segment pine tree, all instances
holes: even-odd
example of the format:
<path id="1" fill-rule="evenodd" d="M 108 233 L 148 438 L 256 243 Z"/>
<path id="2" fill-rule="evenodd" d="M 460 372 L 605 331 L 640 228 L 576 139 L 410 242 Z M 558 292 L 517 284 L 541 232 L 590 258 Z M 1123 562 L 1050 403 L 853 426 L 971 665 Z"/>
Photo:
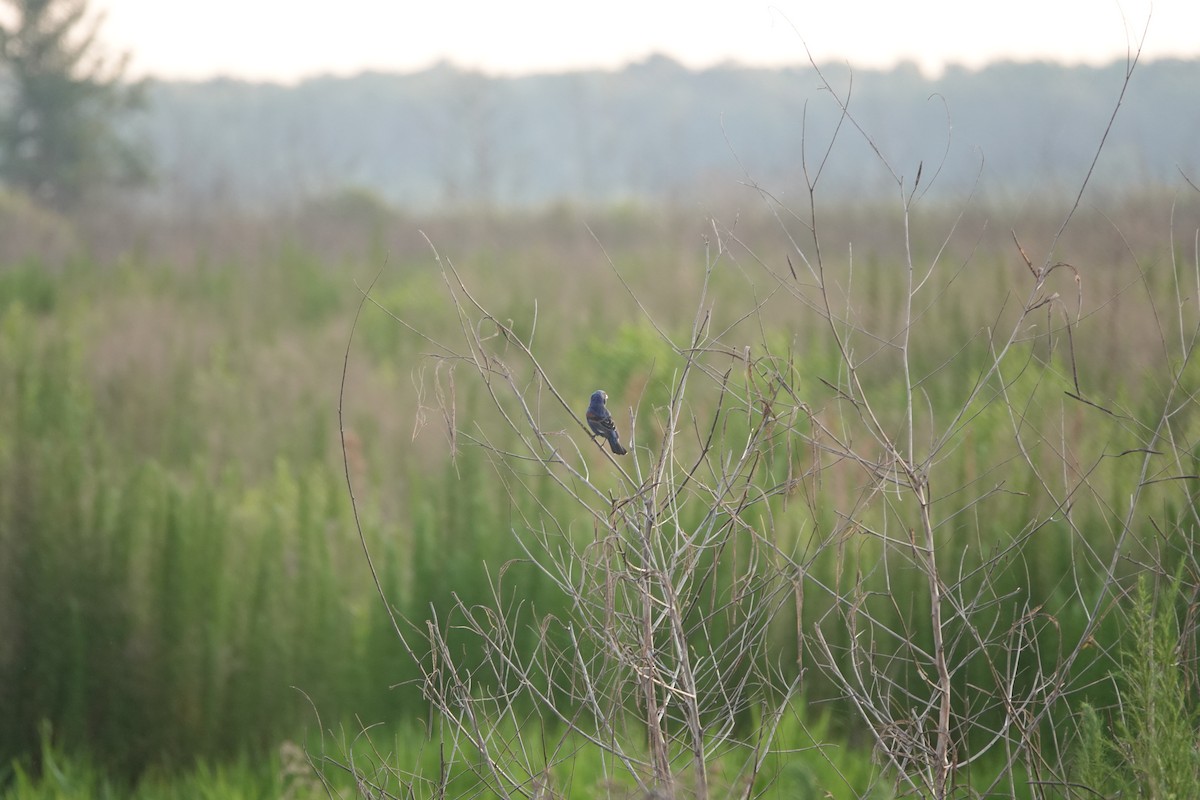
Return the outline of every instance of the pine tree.
<path id="1" fill-rule="evenodd" d="M 8 7 L 0 23 L 0 176 L 12 188 L 26 193 L 40 203 L 65 212 L 77 207 L 95 190 L 118 183 L 140 181 L 148 174 L 144 160 L 118 136 L 115 125 L 119 117 L 142 106 L 142 85 L 126 82 L 127 54 L 114 59 L 104 53 L 97 37 L 102 18 L 89 13 L 87 0 L 0 0 L 0 8 Z"/>

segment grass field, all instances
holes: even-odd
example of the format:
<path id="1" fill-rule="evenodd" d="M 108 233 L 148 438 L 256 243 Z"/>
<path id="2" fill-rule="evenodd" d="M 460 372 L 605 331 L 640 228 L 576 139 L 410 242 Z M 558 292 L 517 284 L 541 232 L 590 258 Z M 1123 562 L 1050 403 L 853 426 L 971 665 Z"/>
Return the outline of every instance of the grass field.
<path id="1" fill-rule="evenodd" d="M 442 621 L 465 671 L 486 673 L 487 661 L 456 608 L 513 607 L 515 648 L 536 649 L 540 624 L 573 618 L 571 602 L 523 549 L 544 542 L 530 521 L 552 519 L 570 537 L 591 541 L 591 518 L 545 470 L 516 472 L 496 454 L 522 446 L 468 365 L 429 356 L 465 330 L 422 230 L 504 328 L 482 332 L 499 354 L 512 331 L 582 411 L 591 390 L 603 387 L 624 430 L 635 415 L 634 458 L 649 466 L 662 444 L 699 304 L 713 332 L 687 399 L 687 434 L 720 417 L 716 464 L 773 413 L 753 408 L 723 418 L 721 374 L 729 370 L 729 398 L 767 381 L 806 412 L 762 445 L 762 469 L 744 484 L 763 490 L 763 505 L 743 523 L 804 570 L 804 603 L 780 602 L 757 657 L 804 679 L 754 785 L 755 796 L 893 797 L 896 764 L 872 755 L 876 735 L 838 682 L 835 667 L 856 664 L 855 613 L 878 630 L 901 631 L 908 650 L 880 635 L 870 650 L 895 688 L 893 714 L 929 677 L 903 653 L 934 651 L 927 572 L 888 560 L 918 512 L 911 496 L 889 486 L 861 399 L 870 398 L 883 430 L 909 430 L 927 465 L 947 607 L 954 698 L 978 725 L 960 730 L 962 752 L 987 751 L 961 772 L 961 792 L 1009 775 L 999 791 L 1030 797 L 1028 762 L 983 745 L 1016 714 L 981 698 L 998 681 L 1030 692 L 1075 652 L 1068 689 L 1048 702 L 1037 755 L 1055 775 L 1086 773 L 1105 792 L 1152 783 L 1128 750 L 1137 710 L 1122 705 L 1123 654 L 1157 641 L 1139 660 L 1180 678 L 1161 689 L 1195 730 L 1196 476 L 1200 471 L 1199 367 L 1191 355 L 1200 314 L 1196 240 L 1200 203 L 1195 194 L 1126 196 L 1080 210 L 1051 254 L 1046 252 L 1067 209 L 1055 203 L 921 209 L 909 221 L 913 257 L 931 277 L 914 295 L 915 322 L 906 326 L 905 219 L 888 205 L 823 210 L 824 291 L 816 291 L 789 239 L 807 236 L 802 222 L 754 208 L 737 212 L 636 209 L 422 220 L 358 215 L 186 232 L 137 231 L 55 262 L 30 257 L 0 265 L 0 708 L 0 789 L 10 797 L 195 797 L 325 796 L 302 751 L 313 754 L 337 792 L 350 797 L 349 757 L 396 796 L 474 796 L 482 785 L 456 736 L 421 691 L 425 674 L 399 642 L 365 561 L 345 478 L 352 478 L 362 532 L 390 606 L 418 632 L 431 615 Z M 526 698 L 511 736 L 542 746 L 549 784 L 565 796 L 633 796 L 637 785 Z M 626 489 L 567 412 L 550 409 L 540 421 L 615 499 Z M 732 596 L 755 548 L 742 542 L 713 557 L 711 593 Z M 382 269 L 349 348 L 344 399 L 345 459 L 337 414 L 343 362 L 361 289 Z M 713 787 L 740 788 L 743 759 L 733 744 L 712 761 Z M 1049 276 L 1026 316 L 1031 278 L 1012 233 L 1034 262 L 1069 263 Z M 836 438 L 880 463 L 877 473 L 828 449 Z M 689 500 L 679 506 L 679 529 L 702 526 L 707 508 Z M 1136 600 L 1139 575 L 1166 594 L 1158 606 Z M 996 371 L 997 332 L 1015 325 L 1017 335 Z M 738 736 L 762 723 L 753 704 L 740 708 Z M 629 748 L 646 748 L 631 724 Z"/>

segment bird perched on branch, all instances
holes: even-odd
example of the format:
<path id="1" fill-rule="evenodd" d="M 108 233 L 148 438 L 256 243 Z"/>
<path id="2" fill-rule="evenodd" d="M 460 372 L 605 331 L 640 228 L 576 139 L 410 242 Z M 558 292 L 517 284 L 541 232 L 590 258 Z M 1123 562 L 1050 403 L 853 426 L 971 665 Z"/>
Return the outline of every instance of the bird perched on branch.
<path id="1" fill-rule="evenodd" d="M 609 442 L 612 452 L 617 455 L 623 455 L 628 452 L 620 443 L 618 433 L 611 415 L 606 407 L 607 395 L 603 390 L 597 390 L 591 396 L 589 405 L 585 415 L 587 423 L 594 435 L 603 436 Z"/>

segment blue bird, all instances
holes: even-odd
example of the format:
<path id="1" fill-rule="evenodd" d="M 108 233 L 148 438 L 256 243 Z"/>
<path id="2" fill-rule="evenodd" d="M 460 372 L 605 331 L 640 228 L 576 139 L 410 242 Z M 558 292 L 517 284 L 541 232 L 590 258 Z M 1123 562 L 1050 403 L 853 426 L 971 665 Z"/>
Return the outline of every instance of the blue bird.
<path id="1" fill-rule="evenodd" d="M 597 390 L 591 395 L 590 402 L 585 416 L 587 423 L 594 435 L 602 436 L 609 442 L 612 452 L 617 455 L 623 455 L 628 452 L 620 443 L 618 433 L 611 415 L 606 407 L 607 395 L 603 390 Z"/>

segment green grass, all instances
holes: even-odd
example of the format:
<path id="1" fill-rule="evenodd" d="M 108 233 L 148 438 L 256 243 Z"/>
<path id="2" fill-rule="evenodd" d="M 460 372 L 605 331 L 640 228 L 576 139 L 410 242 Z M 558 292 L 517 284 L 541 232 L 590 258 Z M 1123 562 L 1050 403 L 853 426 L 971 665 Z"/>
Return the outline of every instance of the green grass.
<path id="1" fill-rule="evenodd" d="M 1180 581 L 1167 582 L 1156 590 L 1144 576 L 1138 583 L 1128 621 L 1128 633 L 1115 676 L 1122 690 L 1123 704 L 1113 714 L 1112 724 L 1106 724 L 1095 707 L 1085 704 L 1080 713 L 1080 736 L 1073 759 L 1079 782 L 1111 796 L 1134 796 L 1150 798 L 1182 798 L 1193 794 L 1200 778 L 1200 756 L 1196 749 L 1197 713 L 1196 688 L 1189 674 L 1193 664 L 1186 655 L 1194 645 L 1194 631 L 1180 631 L 1179 615 L 1189 618 L 1193 612 L 1180 595 Z"/>
<path id="2" fill-rule="evenodd" d="M 150 770 L 135 781 L 119 780 L 85 756 L 69 756 L 49 743 L 49 730 L 44 730 L 38 757 L 38 776 L 20 764 L 11 772 L 5 797 L 14 800 L 67 800 L 117 797 L 145 800 L 203 797 L 222 798 L 319 798 L 356 796 L 348 767 L 352 764 L 375 788 L 397 796 L 498 796 L 471 769 L 476 754 L 455 752 L 454 737 L 435 732 L 431 735 L 415 724 L 399 722 L 362 731 L 338 730 L 300 743 L 289 740 L 254 759 L 240 757 L 169 772 Z M 867 754 L 836 738 L 825 713 L 806 725 L 798 714 L 790 716 L 779 729 L 781 753 L 766 760 L 754 781 L 757 796 L 772 800 L 817 794 L 837 800 L 853 798 L 893 798 Z M 637 784 L 612 761 L 578 738 L 556 732 L 532 722 L 524 737 L 534 745 L 536 767 L 527 772 L 528 785 L 540 784 L 565 797 L 636 796 Z M 742 788 L 750 777 L 742 772 L 744 753 L 731 752 L 714 763 L 712 779 L 715 790 L 724 793 Z"/>
<path id="3" fill-rule="evenodd" d="M 131 785 L 143 796 L 305 796 L 277 760 L 280 742 L 303 739 L 317 712 L 334 726 L 432 719 L 419 691 L 420 670 L 402 651 L 368 572 L 346 494 L 335 410 L 343 353 L 358 292 L 379 265 L 339 262 L 290 243 L 262 256 L 184 266 L 144 259 L 112 264 L 77 262 L 56 274 L 37 264 L 0 265 L 0 709 L 0 784 L 11 797 L 117 796 Z M 1139 462 L 1115 455 L 1141 447 L 1173 363 L 1153 337 L 1160 324 L 1145 298 L 1172 306 L 1171 282 L 1157 278 L 1144 290 L 1094 298 L 1076 334 L 1073 367 L 1037 333 L 1020 342 L 1007 389 L 1027 428 L 1070 439 L 1074 463 L 1090 465 L 1094 499 L 1072 511 L 1087 548 L 1060 519 L 1043 526 L 994 573 L 973 574 L 974 566 L 1054 511 L 1012 446 L 1012 419 L 1002 405 L 978 401 L 936 467 L 936 486 L 972 513 L 945 519 L 938 532 L 965 598 L 986 580 L 993 594 L 1021 598 L 986 611 L 999 630 L 1041 608 L 1030 633 L 1050 652 L 1084 630 L 1081 597 L 1095 591 L 1095 564 L 1109 558 Z M 346 398 L 351 467 L 367 539 L 388 600 L 406 618 L 446 617 L 456 595 L 470 605 L 492 601 L 487 578 L 521 556 L 519 514 L 551 514 L 587 538 L 576 508 L 548 482 L 529 476 L 530 493 L 509 494 L 480 449 L 465 446 L 453 462 L 429 387 L 450 377 L 423 356 L 434 348 L 378 308 L 367 306 L 351 356 Z M 616 285 L 601 253 L 549 230 L 546 239 L 563 247 L 482 244 L 451 253 L 478 295 L 528 336 L 560 386 L 586 395 L 602 384 L 619 407 L 638 406 L 640 445 L 653 445 L 678 359 Z M 978 332 L 996 317 L 982 297 L 1021 289 L 1028 281 L 999 245 L 976 252 L 970 269 L 934 288 L 938 310 L 917 333 L 914 364 L 934 420 L 962 401 L 989 357 Z M 836 408 L 837 356 L 824 327 L 789 297 L 763 301 L 763 328 L 737 320 L 768 284 L 750 258 L 727 255 L 714 274 L 713 325 L 731 325 L 730 338 L 789 362 L 795 390 L 816 409 Z M 878 785 L 863 727 L 814 669 L 804 693 L 826 711 L 798 713 L 781 737 L 794 757 L 775 757 L 763 779 L 766 796 L 789 797 L 820 788 L 851 797 Z M 705 255 L 701 246 L 652 226 L 603 241 L 639 296 L 673 335 L 690 329 Z M 923 575 L 892 574 L 883 595 L 876 544 L 860 537 L 821 553 L 808 569 L 828 586 L 861 575 L 875 615 L 899 628 L 922 616 Z M 1150 560 L 1169 575 L 1190 557 L 1192 495 L 1176 481 L 1148 485 L 1122 574 Z M 457 327 L 430 256 L 406 253 L 388 262 L 374 296 L 379 305 L 436 339 L 451 341 Z M 767 506 L 783 551 L 803 554 L 856 501 L 861 475 L 832 464 L 813 511 L 796 498 L 776 497 Z M 853 313 L 894 333 L 900 273 L 882 252 L 856 278 Z M 522 632 L 530 637 L 543 616 L 570 617 L 563 596 L 518 562 L 506 575 L 509 597 L 525 600 Z M 1114 662 L 1100 655 L 1082 667 L 1079 694 L 1054 717 L 1063 720 L 1086 699 L 1099 709 L 1115 706 Z M 389 742 L 390 766 L 422 763 L 423 776 L 438 775 L 440 752 L 415 727 Z M 900 389 L 892 355 L 881 347 L 862 369 L 885 414 L 898 414 Z M 586 754 L 556 767 L 555 783 L 598 794 L 607 774 L 600 759 Z M 458 376 L 458 413 L 499 439 L 478 389 Z M 767 455 L 763 484 L 782 481 L 812 455 L 780 444 Z M 836 648 L 850 636 L 815 593 L 800 624 L 821 628 Z M 1123 421 L 1068 399 L 1073 370 Z M 954 677 L 964 703 L 988 676 L 978 658 Z M 1097 654 L 1108 653 L 1126 629 L 1111 615 L 1094 633 Z M 1200 436 L 1195 408 L 1183 405 L 1172 419 L 1180 443 Z M 783 617 L 772 634 L 778 653 L 795 653 L 794 622 Z M 868 526 L 912 515 L 906 500 L 863 517 Z M 1059 454 L 1045 443 L 1029 459 L 1050 474 L 1062 469 Z M 739 552 L 725 553 L 715 591 L 729 591 Z M 731 414 L 722 435 L 731 448 L 752 419 Z M 1093 264 L 1088 283 L 1107 285 L 1120 260 Z M 690 408 L 702 420 L 715 406 L 715 393 L 699 389 Z M 1200 371 L 1189 363 L 1181 379 L 1188 391 L 1200 384 Z M 479 657 L 466 636 L 459 643 L 465 663 Z M 960 639 L 955 652 L 968 660 L 975 644 Z M 583 440 L 565 414 L 557 428 Z M 976 784 L 995 766 L 985 761 L 972 774 Z M 911 635 L 924 644 L 931 634 L 916 624 Z M 879 345 L 856 340 L 860 357 Z M 894 676 L 919 686 L 923 675 Z"/>

